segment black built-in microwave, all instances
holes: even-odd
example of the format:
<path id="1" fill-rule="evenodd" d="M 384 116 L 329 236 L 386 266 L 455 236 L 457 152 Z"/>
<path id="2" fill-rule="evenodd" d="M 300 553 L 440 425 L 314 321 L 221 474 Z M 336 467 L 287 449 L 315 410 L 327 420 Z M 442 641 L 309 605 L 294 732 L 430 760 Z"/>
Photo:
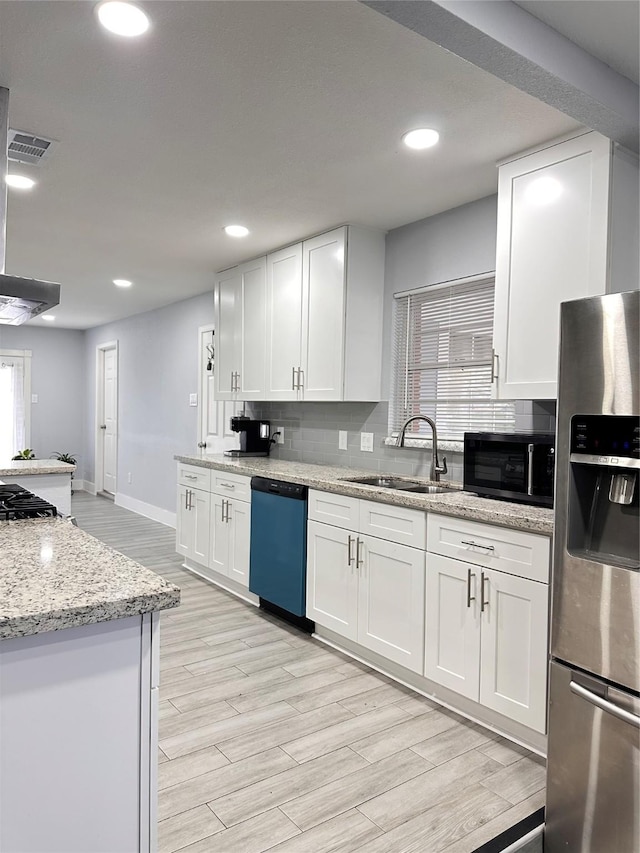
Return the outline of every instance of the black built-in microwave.
<path id="1" fill-rule="evenodd" d="M 483 496 L 549 507 L 553 506 L 555 455 L 555 435 L 548 433 L 464 433 L 464 440 L 463 489 Z"/>

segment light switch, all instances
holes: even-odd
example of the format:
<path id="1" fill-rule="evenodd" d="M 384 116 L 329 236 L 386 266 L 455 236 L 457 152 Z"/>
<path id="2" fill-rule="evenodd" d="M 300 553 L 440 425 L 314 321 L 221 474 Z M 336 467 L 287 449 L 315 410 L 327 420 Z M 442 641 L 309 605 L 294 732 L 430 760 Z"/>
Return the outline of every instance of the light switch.
<path id="1" fill-rule="evenodd" d="M 198 397 L 197 393 L 191 393 L 189 396 L 189 406 L 193 407 L 197 407 L 198 403 Z"/>
<path id="2" fill-rule="evenodd" d="M 31 403 L 33 404 L 37 404 L 38 402 L 38 394 L 32 394 L 31 397 Z"/>
<path id="3" fill-rule="evenodd" d="M 361 451 L 373 452 L 374 448 L 374 433 L 361 433 Z"/>
<path id="4" fill-rule="evenodd" d="M 339 430 L 338 436 L 339 438 L 338 444 L 339 450 L 348 450 L 348 432 L 345 430 Z"/>

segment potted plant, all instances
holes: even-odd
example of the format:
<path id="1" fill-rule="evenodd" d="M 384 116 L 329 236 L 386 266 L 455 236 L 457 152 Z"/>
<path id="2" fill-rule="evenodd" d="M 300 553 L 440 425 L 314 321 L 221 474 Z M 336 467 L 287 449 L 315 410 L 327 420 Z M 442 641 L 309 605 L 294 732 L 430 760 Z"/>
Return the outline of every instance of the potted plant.
<path id="1" fill-rule="evenodd" d="M 59 461 L 74 465 L 77 465 L 77 461 L 76 457 L 72 454 L 61 452 L 55 452 L 51 454 L 51 457 Z M 71 481 L 74 477 L 74 471 L 71 474 Z M 71 492 L 72 496 L 74 492 L 72 487 Z"/>
<path id="2" fill-rule="evenodd" d="M 33 449 L 25 448 L 17 453 L 13 458 L 12 456 L 12 461 L 23 460 L 31 460 L 36 458 Z"/>

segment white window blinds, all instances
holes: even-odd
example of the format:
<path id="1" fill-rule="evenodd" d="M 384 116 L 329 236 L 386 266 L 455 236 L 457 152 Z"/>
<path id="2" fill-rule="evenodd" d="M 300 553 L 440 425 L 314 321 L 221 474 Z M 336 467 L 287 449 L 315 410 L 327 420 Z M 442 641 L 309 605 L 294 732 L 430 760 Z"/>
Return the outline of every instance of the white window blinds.
<path id="1" fill-rule="evenodd" d="M 390 410 L 390 429 L 397 432 L 406 419 L 415 415 L 429 415 L 436 423 L 440 437 L 461 441 L 465 431 L 512 431 L 515 424 L 515 408 L 512 402 L 492 402 L 491 397 L 491 374 L 493 327 L 494 281 L 492 277 L 431 287 L 395 297 L 393 369 L 393 386 Z M 424 422 L 417 421 L 407 431 L 407 436 L 431 436 L 431 431 Z"/>

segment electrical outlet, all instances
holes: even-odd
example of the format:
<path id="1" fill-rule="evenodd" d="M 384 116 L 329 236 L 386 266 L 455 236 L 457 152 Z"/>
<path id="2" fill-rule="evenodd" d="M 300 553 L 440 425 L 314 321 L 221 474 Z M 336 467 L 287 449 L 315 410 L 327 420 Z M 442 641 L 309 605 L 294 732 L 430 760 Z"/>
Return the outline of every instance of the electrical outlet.
<path id="1" fill-rule="evenodd" d="M 282 427 L 278 427 L 275 435 L 276 443 L 276 444 L 281 445 L 285 444 L 284 443 L 284 428 Z"/>
<path id="2" fill-rule="evenodd" d="M 197 393 L 190 393 L 189 396 L 189 406 L 193 407 L 197 407 L 198 405 L 198 397 Z"/>
<path id="3" fill-rule="evenodd" d="M 348 450 L 348 432 L 345 430 L 339 430 L 338 435 L 338 446 L 339 450 Z"/>
<path id="4" fill-rule="evenodd" d="M 38 394 L 32 394 L 31 397 L 31 403 L 33 404 L 37 404 L 38 402 Z"/>
<path id="5" fill-rule="evenodd" d="M 361 443 L 360 447 L 361 451 L 373 452 L 374 448 L 374 433 L 361 433 Z"/>
<path id="6" fill-rule="evenodd" d="M 130 472 L 128 472 L 127 479 L 128 484 L 132 484 L 132 473 Z"/>

